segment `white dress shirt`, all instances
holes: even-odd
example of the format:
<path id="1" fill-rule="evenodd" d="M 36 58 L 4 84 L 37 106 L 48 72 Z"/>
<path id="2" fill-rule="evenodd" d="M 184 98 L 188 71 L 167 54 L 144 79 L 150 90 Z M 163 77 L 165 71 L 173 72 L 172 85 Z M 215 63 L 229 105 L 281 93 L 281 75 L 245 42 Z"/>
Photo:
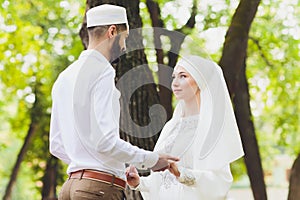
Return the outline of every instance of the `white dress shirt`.
<path id="1" fill-rule="evenodd" d="M 50 152 L 59 159 L 68 164 L 67 174 L 82 169 L 93 169 L 108 172 L 125 179 L 125 163 L 130 163 L 141 169 L 151 168 L 158 161 L 158 154 L 138 148 L 119 138 L 119 126 L 120 106 L 119 101 L 120 93 L 116 88 L 114 83 L 115 71 L 111 65 L 103 55 L 95 50 L 85 50 L 81 54 L 78 60 L 73 63 L 60 74 L 53 86 L 52 93 L 52 109 L 50 129 Z"/>

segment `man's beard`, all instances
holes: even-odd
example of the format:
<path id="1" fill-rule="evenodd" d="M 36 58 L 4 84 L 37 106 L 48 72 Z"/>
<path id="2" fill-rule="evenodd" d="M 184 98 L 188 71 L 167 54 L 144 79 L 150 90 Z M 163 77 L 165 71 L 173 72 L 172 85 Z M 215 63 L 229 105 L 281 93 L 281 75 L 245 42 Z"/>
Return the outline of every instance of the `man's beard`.
<path id="1" fill-rule="evenodd" d="M 120 39 L 120 35 L 117 35 L 114 42 L 110 53 L 111 57 L 110 62 L 112 65 L 118 64 L 120 60 L 121 52 L 122 54 L 120 43 L 119 45 Z"/>

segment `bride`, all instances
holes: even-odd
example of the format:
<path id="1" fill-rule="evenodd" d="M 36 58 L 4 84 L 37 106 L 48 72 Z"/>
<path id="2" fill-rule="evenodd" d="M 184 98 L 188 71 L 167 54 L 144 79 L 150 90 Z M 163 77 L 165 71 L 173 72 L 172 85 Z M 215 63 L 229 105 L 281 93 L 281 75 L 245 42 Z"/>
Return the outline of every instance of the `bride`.
<path id="1" fill-rule="evenodd" d="M 139 190 L 145 200 L 182 200 L 186 199 L 191 200 L 197 200 L 201 199 L 206 200 L 225 199 L 233 180 L 229 164 L 244 155 L 241 142 L 227 87 L 221 69 L 216 63 L 197 56 L 188 56 L 180 60 L 174 69 L 173 74 L 172 89 L 175 96 L 178 101 L 171 120 L 166 123 L 155 146 L 154 151 L 169 154 L 180 158 L 179 162 L 171 162 L 168 170 L 161 172 L 152 172 L 148 177 L 139 177 L 137 170 L 133 165 L 126 170 L 127 182 L 131 189 Z"/>

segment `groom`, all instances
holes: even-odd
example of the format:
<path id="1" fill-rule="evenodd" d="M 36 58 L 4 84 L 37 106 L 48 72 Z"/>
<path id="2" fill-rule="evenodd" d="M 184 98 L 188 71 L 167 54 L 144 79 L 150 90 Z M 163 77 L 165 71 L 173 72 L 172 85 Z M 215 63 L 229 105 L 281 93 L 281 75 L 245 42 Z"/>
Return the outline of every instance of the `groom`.
<path id="1" fill-rule="evenodd" d="M 125 8 L 119 6 L 109 5 L 100 5 L 87 11 L 86 15 L 89 40 L 88 49 L 82 52 L 78 59 L 61 73 L 55 82 L 52 89 L 52 107 L 50 131 L 50 152 L 55 156 L 68 164 L 67 172 L 69 176 L 68 180 L 64 184 L 59 195 L 59 199 L 82 199 L 86 198 L 93 199 L 123 199 L 125 184 L 125 163 L 129 163 L 133 164 L 140 169 L 145 169 L 149 168 L 154 171 L 166 169 L 169 165 L 169 161 L 177 161 L 177 158 L 166 155 L 162 155 L 141 149 L 119 138 L 119 117 L 120 107 L 118 99 L 120 94 L 114 85 L 115 71 L 111 64 L 119 56 L 121 52 L 126 50 L 125 41 L 129 33 L 128 23 Z"/>

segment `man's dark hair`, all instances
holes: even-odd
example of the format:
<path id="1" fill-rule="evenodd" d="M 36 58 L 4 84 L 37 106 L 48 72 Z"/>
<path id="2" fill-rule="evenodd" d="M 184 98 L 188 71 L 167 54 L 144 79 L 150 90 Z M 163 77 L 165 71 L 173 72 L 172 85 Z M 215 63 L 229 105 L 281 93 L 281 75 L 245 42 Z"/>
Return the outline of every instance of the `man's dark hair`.
<path id="1" fill-rule="evenodd" d="M 91 38 L 97 38 L 103 36 L 104 34 L 108 29 L 111 25 L 102 25 L 104 26 L 100 26 L 88 27 L 87 29 L 89 37 L 89 38 L 93 37 Z M 119 33 L 126 30 L 127 28 L 127 27 L 125 23 L 123 24 L 115 24 L 117 32 L 118 33 Z"/>

